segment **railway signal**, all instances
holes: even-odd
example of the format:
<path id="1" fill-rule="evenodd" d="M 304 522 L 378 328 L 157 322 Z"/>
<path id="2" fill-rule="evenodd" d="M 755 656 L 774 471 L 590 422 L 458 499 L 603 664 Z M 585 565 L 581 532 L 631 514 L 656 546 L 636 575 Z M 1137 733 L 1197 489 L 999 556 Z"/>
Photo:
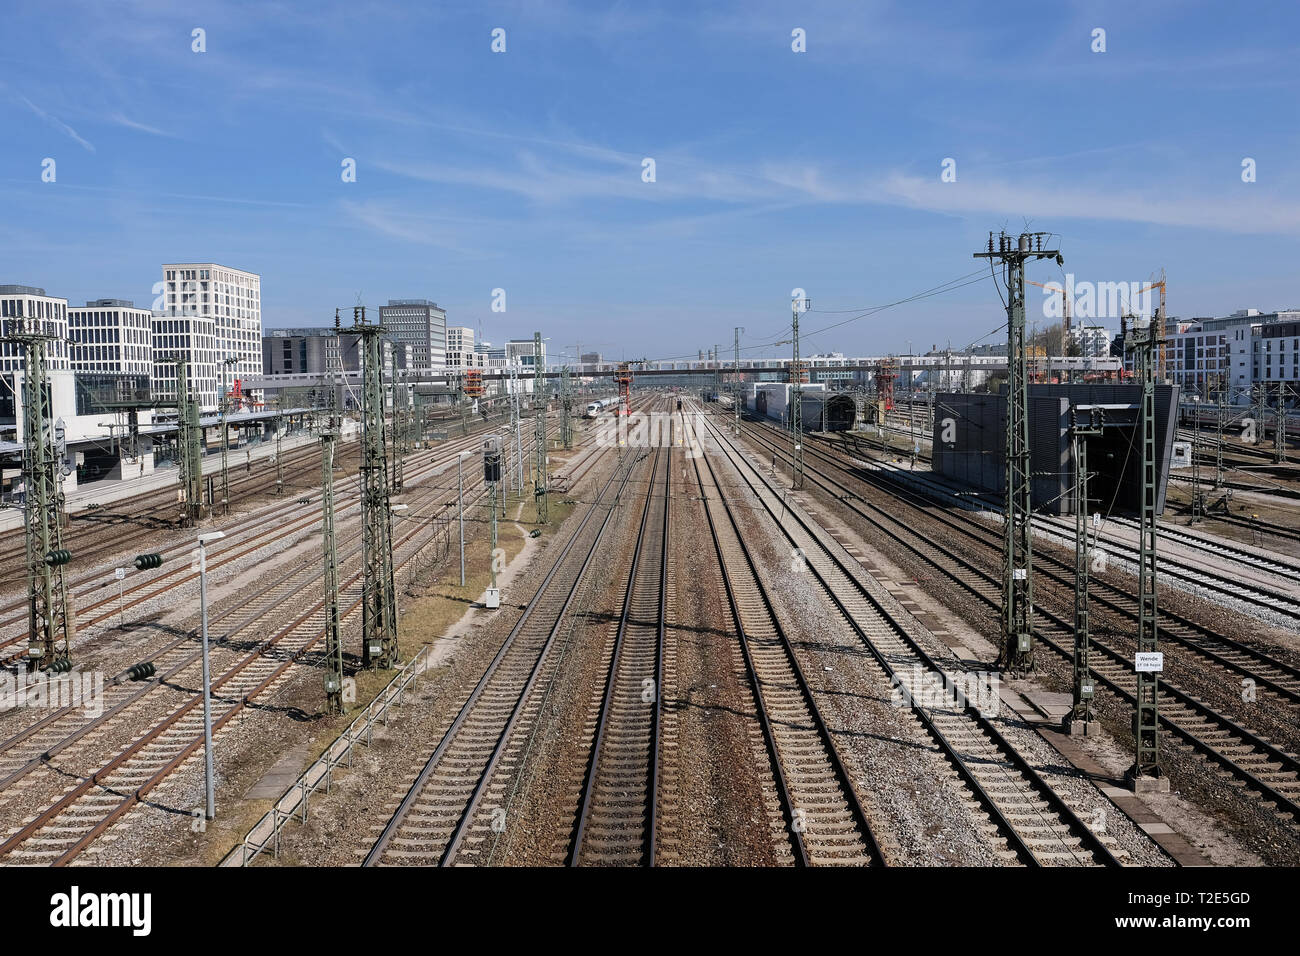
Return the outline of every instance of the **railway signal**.
<path id="1" fill-rule="evenodd" d="M 485 439 L 483 447 L 484 463 L 484 479 L 488 488 L 490 523 L 490 544 L 489 553 L 491 581 L 485 595 L 485 606 L 489 609 L 498 609 L 500 605 L 500 591 L 497 585 L 497 574 L 496 555 L 498 539 L 496 506 L 497 490 L 502 474 L 502 442 L 499 436 L 490 436 Z"/>

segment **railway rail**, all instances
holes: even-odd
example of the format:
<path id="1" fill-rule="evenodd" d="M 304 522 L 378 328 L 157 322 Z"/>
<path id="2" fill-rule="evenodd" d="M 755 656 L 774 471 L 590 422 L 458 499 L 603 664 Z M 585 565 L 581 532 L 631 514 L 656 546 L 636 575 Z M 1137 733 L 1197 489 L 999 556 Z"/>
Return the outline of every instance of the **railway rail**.
<path id="1" fill-rule="evenodd" d="M 154 725 L 89 774 L 51 805 L 9 835 L 0 846 L 0 862 L 65 864 L 71 862 L 152 790 L 171 777 L 202 745 L 195 667 L 198 656 L 184 639 L 172 642 L 154 656 L 164 665 L 163 680 L 142 686 L 127 685 L 94 720 L 77 720 L 75 705 L 52 714 L 8 739 L 0 748 L 7 769 L 0 795 L 8 797 L 5 789 L 61 752 L 64 764 L 71 765 L 76 757 L 95 759 L 74 752 L 102 736 L 107 722 L 116 720 L 123 728 L 156 719 Z M 244 642 L 214 644 L 213 698 L 218 708 L 214 731 L 282 681 L 293 664 L 307 660 L 322 637 L 323 602 L 316 602 L 265 639 L 254 633 Z M 438 499 L 444 488 L 419 489 L 412 503 L 412 518 L 394 541 L 395 571 L 413 562 L 433 544 L 438 530 L 420 513 L 427 507 L 447 506 Z M 164 686 L 183 692 L 184 700 L 161 719 L 131 710 L 152 691 Z M 300 574 L 307 568 L 292 570 L 262 590 L 262 608 L 294 606 L 283 598 L 301 591 Z M 354 616 L 361 602 L 361 571 L 357 560 L 357 570 L 339 586 L 344 620 Z M 266 627 L 264 612 L 246 615 L 240 628 Z"/>
<path id="2" fill-rule="evenodd" d="M 568 865 L 655 865 L 656 857 L 661 743 L 670 543 L 672 471 L 671 447 L 656 454 L 605 682 L 591 754 L 583 780 L 576 828 L 568 854 Z"/>
<path id="3" fill-rule="evenodd" d="M 860 579 L 852 559 L 821 529 L 800 515 L 717 426 L 709 423 L 711 437 L 790 545 L 798 550 L 828 606 L 834 608 L 887 681 L 900 690 L 911 712 L 987 815 L 996 835 L 1004 841 L 1003 861 L 1031 865 L 1123 865 L 1110 848 L 1113 839 L 1096 834 L 1030 764 L 996 726 L 959 692 L 949 706 L 925 700 L 924 691 L 934 680 L 951 689 L 953 675 L 938 665 L 909 628 L 881 603 Z"/>
<path id="4" fill-rule="evenodd" d="M 1300 819 L 1300 763 L 1295 756 L 1185 691 L 1167 674 L 1160 683 L 1160 718 L 1162 726 L 1183 744 L 1293 817 Z M 905 546 L 946 579 L 996 613 L 1001 611 L 1001 579 L 952 553 L 950 546 L 917 529 L 930 519 L 989 548 L 997 547 L 985 533 L 973 534 L 954 520 L 954 516 L 936 514 L 933 506 L 890 493 L 890 508 L 875 504 L 861 490 L 871 485 L 847 465 L 817 452 L 810 467 L 806 462 L 806 474 L 869 526 Z M 1271 692 L 1285 703 L 1293 698 L 1297 673 L 1293 666 L 1206 629 L 1206 641 L 1179 640 L 1178 626 L 1186 619 L 1175 619 L 1161 610 L 1161 636 L 1224 671 L 1235 681 L 1244 671 L 1260 683 L 1262 696 Z M 1128 650 L 1118 648 L 1099 633 L 1092 634 L 1093 670 L 1098 682 L 1128 706 L 1133 705 L 1136 683 Z M 1073 623 L 1040 605 L 1036 609 L 1036 634 L 1041 643 L 1067 662 L 1073 661 Z M 751 429 L 747 433 L 782 456 L 789 455 L 785 445 Z M 829 465 L 857 484 L 852 487 L 824 472 Z M 1120 602 L 1112 599 L 1110 609 L 1125 612 Z M 908 505 L 906 516 L 898 514 L 898 504 Z M 1094 606 L 1107 599 L 1099 594 L 1092 597 Z M 1040 570 L 1045 556 L 1039 555 Z"/>
<path id="5" fill-rule="evenodd" d="M 551 658 L 551 651 L 616 511 L 616 504 L 631 477 L 638 457 L 631 454 L 603 485 L 491 662 L 463 703 L 364 858 L 361 865 L 449 865 L 455 861 L 469 832 L 476 828 L 475 847 L 481 847 L 486 836 L 500 831 L 502 809 L 488 810 L 487 820 L 477 821 L 484 794 L 517 725 L 537 715 L 528 709 L 533 690 Z"/>

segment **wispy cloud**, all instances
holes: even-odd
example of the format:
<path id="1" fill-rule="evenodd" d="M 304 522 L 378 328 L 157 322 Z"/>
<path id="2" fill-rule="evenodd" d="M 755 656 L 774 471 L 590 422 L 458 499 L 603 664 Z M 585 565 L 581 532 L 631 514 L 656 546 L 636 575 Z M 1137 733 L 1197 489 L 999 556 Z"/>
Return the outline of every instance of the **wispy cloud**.
<path id="1" fill-rule="evenodd" d="M 149 125 L 132 120 L 118 111 L 107 118 L 112 122 L 127 128 L 166 138 L 177 138 L 175 134 L 163 130 Z"/>
<path id="2" fill-rule="evenodd" d="M 50 125 L 66 134 L 88 151 L 93 153 L 96 151 L 94 146 L 82 137 L 70 126 L 39 107 L 24 96 L 19 96 L 20 100 L 34 113 Z"/>

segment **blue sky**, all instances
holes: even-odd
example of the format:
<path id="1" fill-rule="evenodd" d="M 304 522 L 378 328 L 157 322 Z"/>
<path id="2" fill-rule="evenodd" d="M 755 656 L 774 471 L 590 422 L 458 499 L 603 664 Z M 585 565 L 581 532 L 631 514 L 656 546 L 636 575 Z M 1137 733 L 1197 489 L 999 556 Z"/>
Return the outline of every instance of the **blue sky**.
<path id="1" fill-rule="evenodd" d="M 738 324 L 753 356 L 787 327 L 791 289 L 805 288 L 815 311 L 801 323 L 808 332 L 973 272 L 989 228 L 1057 232 L 1067 264 L 1031 267 L 1030 278 L 1133 282 L 1167 269 L 1170 314 L 1193 316 L 1300 305 L 1300 69 L 1300 7 L 1292 3 L 817 3 L 382 3 L 7 2 L 0 47 L 0 281 L 43 286 L 75 303 L 105 295 L 149 303 L 162 261 L 215 261 L 261 273 L 266 327 L 326 324 L 336 308 L 408 297 L 430 297 L 496 342 L 542 330 L 554 353 L 577 342 L 615 357 L 665 357 L 730 342 Z M 997 292 L 987 279 L 813 335 L 803 349 L 871 353 L 972 343 L 1003 321 Z M 491 312 L 492 289 L 506 289 L 506 313 Z M 956 160 L 957 182 L 939 181 L 944 158 Z M 506 53 L 491 52 L 492 29 L 506 30 Z M 341 181 L 343 158 L 356 159 L 357 182 Z M 1242 183 L 1242 158 L 1256 160 L 1257 181 Z M 1106 30 L 1106 53 L 1091 52 L 1093 29 Z M 806 30 L 806 53 L 792 52 L 792 29 Z M 56 182 L 40 181 L 45 157 L 56 160 Z M 191 51 L 194 28 L 206 30 L 206 53 Z M 645 157 L 655 159 L 656 182 L 641 181 Z"/>

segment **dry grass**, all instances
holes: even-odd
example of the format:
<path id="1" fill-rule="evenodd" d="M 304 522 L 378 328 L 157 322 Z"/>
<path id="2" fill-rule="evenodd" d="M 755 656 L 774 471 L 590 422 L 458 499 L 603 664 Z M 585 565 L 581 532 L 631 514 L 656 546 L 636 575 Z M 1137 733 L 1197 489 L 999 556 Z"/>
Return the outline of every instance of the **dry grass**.
<path id="1" fill-rule="evenodd" d="M 417 597 L 407 598 L 399 614 L 398 639 L 402 661 L 408 661 L 426 644 L 431 645 L 442 639 L 490 584 L 488 520 L 483 505 L 466 514 L 465 586 L 459 585 L 459 538 L 453 535 L 451 552 L 434 567 L 417 574 L 405 590 L 417 592 Z M 237 800 L 237 806 L 210 824 L 202 850 L 203 865 L 213 866 L 226 856 L 273 805 L 273 799 Z M 356 671 L 356 699 L 346 714 L 321 719 L 310 739 L 304 767 L 309 766 L 332 744 L 358 713 L 384 689 L 394 676 L 395 671 Z M 529 529 L 536 527 L 534 505 L 516 495 L 507 500 L 507 520 L 498 520 L 498 547 L 504 550 L 506 563 L 513 562 L 525 545 Z M 562 502 L 554 495 L 549 504 L 549 521 L 537 543 L 543 546 L 576 507 Z M 570 457 L 562 453 L 551 455 L 551 469 L 560 470 Z M 292 860 L 281 856 L 278 865 L 294 865 Z M 433 677 L 444 668 L 436 668 L 428 673 Z"/>

